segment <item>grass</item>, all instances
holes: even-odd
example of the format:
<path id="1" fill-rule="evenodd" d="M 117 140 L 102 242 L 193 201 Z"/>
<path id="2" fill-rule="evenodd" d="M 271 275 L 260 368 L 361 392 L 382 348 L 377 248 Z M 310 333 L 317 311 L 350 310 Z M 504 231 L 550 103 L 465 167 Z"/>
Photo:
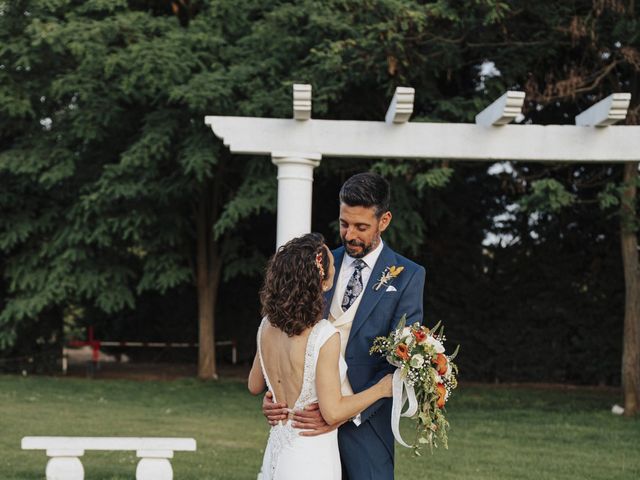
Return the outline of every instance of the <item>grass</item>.
<path id="1" fill-rule="evenodd" d="M 232 379 L 207 384 L 194 380 L 161 381 L 85 380 L 64 378 L 0 376 L 0 480 L 31 480 L 43 478 L 46 461 L 44 451 L 20 451 L 20 438 L 29 435 L 108 436 L 165 436 L 194 437 L 198 443 L 198 452 L 176 453 L 172 462 L 176 480 L 256 479 L 268 430 L 260 412 L 261 400 L 248 394 L 243 383 Z M 449 407 L 450 431 L 449 449 L 415 458 L 408 449 L 397 446 L 396 476 L 398 480 L 419 478 L 458 479 L 640 479 L 640 419 L 629 419 L 612 415 L 609 411 L 619 396 L 608 391 L 464 386 L 458 390 Z M 86 452 L 82 460 L 88 480 L 133 479 L 137 460 L 134 452 Z M 412 439 L 409 423 L 403 425 L 405 440 Z"/>

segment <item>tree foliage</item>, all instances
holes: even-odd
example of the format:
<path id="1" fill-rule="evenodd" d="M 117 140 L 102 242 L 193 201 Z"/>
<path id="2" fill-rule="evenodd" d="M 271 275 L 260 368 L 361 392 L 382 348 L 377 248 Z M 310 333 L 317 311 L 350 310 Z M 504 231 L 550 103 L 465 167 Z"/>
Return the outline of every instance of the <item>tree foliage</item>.
<path id="1" fill-rule="evenodd" d="M 0 342 L 6 348 L 23 328 L 46 325 L 58 336 L 63 313 L 73 311 L 86 322 L 103 322 L 111 332 L 127 332 L 121 322 L 160 323 L 150 312 L 170 298 L 196 303 L 187 286 L 196 283 L 198 227 L 206 224 L 209 272 L 221 263 L 223 321 L 216 329 L 239 336 L 246 356 L 251 351 L 257 298 L 261 269 L 274 244 L 275 168 L 267 159 L 233 156 L 202 124 L 206 114 L 291 117 L 291 83 L 313 84 L 313 118 L 382 120 L 396 85 L 416 87 L 413 121 L 473 122 L 473 116 L 509 88 L 527 91 L 523 123 L 572 123 L 575 114 L 613 91 L 631 91 L 635 96 L 626 121 L 638 124 L 639 28 L 633 2 L 588 0 L 574 2 L 354 0 L 255 1 L 17 0 L 0 4 L 0 267 L 3 273 Z M 448 324 L 449 335 L 465 345 L 459 366 L 470 378 L 496 380 L 525 378 L 617 383 L 617 373 L 599 374 L 594 365 L 618 365 L 622 288 L 617 221 L 624 184 L 620 166 L 505 164 L 499 174 L 484 165 L 441 161 L 325 159 L 315 174 L 314 227 L 336 244 L 336 197 L 340 185 L 350 174 L 370 168 L 391 179 L 394 220 L 384 239 L 394 248 L 428 266 L 427 315 Z M 588 332 L 606 327 L 612 340 L 596 344 Z M 237 321 L 240 308 L 248 318 Z"/>
<path id="2" fill-rule="evenodd" d="M 230 160 L 202 123 L 205 113 L 227 111 L 230 107 L 227 51 L 222 48 L 226 41 L 219 10 L 206 9 L 186 27 L 169 12 L 147 10 L 145 3 L 98 1 L 80 3 L 69 1 L 30 1 L 5 4 L 2 17 L 2 102 L 0 169 L 3 184 L 0 246 L 7 256 L 4 274 L 8 280 L 8 300 L 0 316 L 2 346 L 14 341 L 17 324 L 25 320 L 36 320 L 49 307 L 91 304 L 106 315 L 135 307 L 136 296 L 147 290 L 164 292 L 194 280 L 196 209 L 206 185 L 217 182 L 216 196 L 205 200 L 222 215 L 215 227 L 218 237 L 229 234 L 249 216 L 274 209 L 274 185 L 261 183 L 262 202 L 247 204 L 257 191 L 250 179 L 264 178 L 265 168 L 262 162 Z M 254 272 L 264 259 L 260 254 L 242 258 L 236 252 L 240 245 L 226 242 L 226 257 L 235 258 L 229 274 Z"/>

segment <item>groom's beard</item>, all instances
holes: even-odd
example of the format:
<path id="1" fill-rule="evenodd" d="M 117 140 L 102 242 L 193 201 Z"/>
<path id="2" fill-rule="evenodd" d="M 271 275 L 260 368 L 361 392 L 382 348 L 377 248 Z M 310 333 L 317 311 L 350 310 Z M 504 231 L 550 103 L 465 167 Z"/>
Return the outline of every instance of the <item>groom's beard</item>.
<path id="1" fill-rule="evenodd" d="M 346 241 L 345 237 L 341 237 L 342 243 L 348 255 L 353 258 L 362 258 L 372 251 L 376 247 L 380 240 L 378 239 L 375 243 L 371 243 L 367 244 L 356 240 Z M 359 249 L 353 247 L 360 247 Z"/>

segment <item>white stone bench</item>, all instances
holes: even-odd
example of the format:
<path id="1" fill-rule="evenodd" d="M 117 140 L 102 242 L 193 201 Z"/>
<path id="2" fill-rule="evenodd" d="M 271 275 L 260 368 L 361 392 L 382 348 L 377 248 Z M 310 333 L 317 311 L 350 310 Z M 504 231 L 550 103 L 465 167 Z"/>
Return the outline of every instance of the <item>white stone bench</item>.
<path id="1" fill-rule="evenodd" d="M 118 437 L 55 437 L 31 436 L 22 438 L 21 446 L 23 450 L 46 450 L 46 455 L 50 458 L 46 467 L 46 480 L 84 480 L 84 470 L 79 457 L 83 456 L 86 450 L 113 451 L 135 451 L 140 460 L 137 466 L 136 475 L 136 480 L 173 480 L 173 471 L 169 459 L 173 458 L 173 451 L 196 451 L 196 440 L 189 438 Z"/>

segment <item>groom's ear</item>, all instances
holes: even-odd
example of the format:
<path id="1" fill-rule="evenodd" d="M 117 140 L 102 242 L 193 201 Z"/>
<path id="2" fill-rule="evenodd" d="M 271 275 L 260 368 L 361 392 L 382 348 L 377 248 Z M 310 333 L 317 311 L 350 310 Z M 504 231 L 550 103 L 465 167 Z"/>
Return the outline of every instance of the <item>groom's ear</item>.
<path id="1" fill-rule="evenodd" d="M 379 226 L 379 231 L 382 232 L 386 230 L 386 229 L 389 225 L 392 219 L 392 215 L 390 211 L 387 211 L 381 215 L 378 221 L 379 223 L 378 228 Z"/>

